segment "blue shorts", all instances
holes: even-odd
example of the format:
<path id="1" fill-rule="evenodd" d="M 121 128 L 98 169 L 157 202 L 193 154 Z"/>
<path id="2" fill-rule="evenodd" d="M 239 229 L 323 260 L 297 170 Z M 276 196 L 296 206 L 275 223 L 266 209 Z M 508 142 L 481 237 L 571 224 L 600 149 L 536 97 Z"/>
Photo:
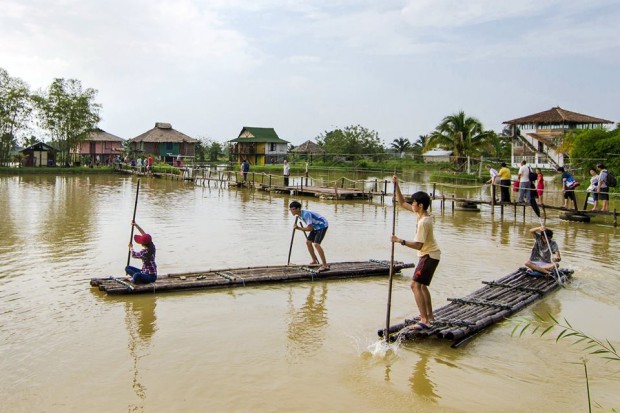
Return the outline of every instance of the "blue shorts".
<path id="1" fill-rule="evenodd" d="M 314 230 L 314 229 L 310 232 L 307 238 L 307 240 L 313 243 L 317 244 L 321 244 L 321 243 L 324 238 L 327 231 L 328 227 L 318 230 Z"/>

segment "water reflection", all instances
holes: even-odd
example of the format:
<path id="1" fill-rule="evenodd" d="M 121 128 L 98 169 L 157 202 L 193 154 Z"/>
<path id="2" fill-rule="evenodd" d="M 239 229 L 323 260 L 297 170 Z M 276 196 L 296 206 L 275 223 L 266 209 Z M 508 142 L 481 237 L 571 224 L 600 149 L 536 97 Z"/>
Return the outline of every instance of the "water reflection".
<path id="1" fill-rule="evenodd" d="M 129 353 L 132 360 L 132 388 L 142 404 L 145 401 L 147 388 L 142 382 L 142 378 L 139 371 L 139 365 L 140 359 L 150 354 L 150 347 L 153 336 L 157 330 L 156 323 L 156 296 L 142 296 L 126 301 L 125 306 L 125 323 L 129 336 L 128 347 Z M 130 412 L 143 410 L 143 406 L 130 404 L 128 410 Z"/>
<path id="2" fill-rule="evenodd" d="M 435 404 L 441 398 L 436 390 L 436 386 L 429 374 L 429 356 L 425 353 L 419 353 L 419 359 L 415 365 L 409 380 L 410 388 L 414 394 Z"/>
<path id="3" fill-rule="evenodd" d="M 289 306 L 288 316 L 290 319 L 288 323 L 288 332 L 287 355 L 289 359 L 293 361 L 303 358 L 307 358 L 309 354 L 314 354 L 319 350 L 325 339 L 325 335 L 324 331 L 328 323 L 326 304 L 327 300 L 327 284 L 323 283 L 319 286 L 313 283 L 309 288 L 306 298 L 303 304 L 299 309 L 295 309 L 293 293 L 292 288 L 289 292 L 288 302 Z"/>

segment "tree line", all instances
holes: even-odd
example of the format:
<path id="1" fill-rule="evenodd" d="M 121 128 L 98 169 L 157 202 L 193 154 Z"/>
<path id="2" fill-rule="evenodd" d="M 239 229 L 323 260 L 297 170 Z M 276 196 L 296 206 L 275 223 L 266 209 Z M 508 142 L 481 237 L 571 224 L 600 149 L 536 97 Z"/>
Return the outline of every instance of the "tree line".
<path id="1" fill-rule="evenodd" d="M 73 79 L 55 78 L 47 88 L 32 92 L 27 84 L 22 80 L 12 76 L 4 69 L 0 67 L 0 163 L 5 164 L 11 160 L 11 152 L 19 144 L 26 146 L 33 144 L 38 140 L 34 137 L 35 129 L 44 133 L 49 137 L 50 143 L 58 149 L 58 160 L 68 163 L 70 150 L 77 147 L 97 126 L 100 120 L 101 105 L 95 102 L 97 90 L 90 88 L 83 88 L 79 80 Z"/>
<path id="2" fill-rule="evenodd" d="M 47 88 L 31 92 L 29 86 L 21 79 L 12 76 L 4 69 L 0 67 L 0 165 L 11 161 L 11 152 L 18 144 L 29 146 L 37 141 L 33 134 L 35 130 L 46 134 L 49 142 L 59 150 L 59 160 L 68 163 L 70 151 L 78 146 L 97 126 L 100 120 L 101 105 L 95 102 L 97 90 L 90 88 L 83 88 L 79 80 L 73 79 L 55 78 Z M 394 139 L 387 148 L 376 132 L 360 125 L 353 125 L 324 132 L 315 137 L 316 143 L 327 153 L 349 159 L 370 156 L 374 159 L 381 159 L 381 155 L 390 152 L 418 155 L 435 148 L 450 150 L 458 166 L 464 164 L 468 157 L 477 158 L 482 157 L 501 160 L 509 160 L 513 132 L 506 128 L 501 134 L 485 129 L 480 120 L 461 111 L 445 116 L 434 130 L 413 140 L 401 137 Z M 609 163 L 616 171 L 620 164 L 620 126 L 610 132 L 602 129 L 575 131 L 567 135 L 561 149 L 576 161 L 577 165 L 585 167 L 593 159 L 609 159 L 609 154 L 613 155 Z M 216 160 L 225 149 L 221 143 L 208 139 L 200 139 L 195 150 L 198 160 Z"/>

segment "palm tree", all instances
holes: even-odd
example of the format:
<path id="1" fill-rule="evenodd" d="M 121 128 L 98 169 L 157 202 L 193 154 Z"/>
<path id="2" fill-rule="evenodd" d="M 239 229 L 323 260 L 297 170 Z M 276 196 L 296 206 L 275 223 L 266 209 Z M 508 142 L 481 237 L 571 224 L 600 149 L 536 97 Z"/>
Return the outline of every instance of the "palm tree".
<path id="1" fill-rule="evenodd" d="M 476 118 L 467 116 L 463 111 L 445 117 L 442 121 L 430 135 L 427 147 L 439 147 L 452 150 L 457 159 L 457 164 L 464 164 L 467 156 L 472 156 L 487 155 L 496 156 L 497 138 L 496 132 L 490 131 L 485 131 L 481 122 Z"/>
<path id="2" fill-rule="evenodd" d="M 401 137 L 397 139 L 394 139 L 392 143 L 391 142 L 391 147 L 401 154 L 405 152 L 411 148 L 411 142 L 407 139 Z"/>
<path id="3" fill-rule="evenodd" d="M 419 135 L 419 139 L 415 141 L 413 145 L 412 150 L 415 154 L 420 155 L 424 152 L 429 149 L 428 144 L 429 139 L 429 135 L 425 135 Z"/>

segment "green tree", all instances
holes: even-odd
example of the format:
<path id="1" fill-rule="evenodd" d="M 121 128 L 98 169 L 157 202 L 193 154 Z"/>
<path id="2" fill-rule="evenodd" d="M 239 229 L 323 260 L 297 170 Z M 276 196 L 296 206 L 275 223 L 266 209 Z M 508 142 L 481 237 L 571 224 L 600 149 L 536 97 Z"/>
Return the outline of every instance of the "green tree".
<path id="1" fill-rule="evenodd" d="M 30 93 L 28 85 L 20 79 L 11 77 L 6 70 L 0 68 L 0 165 L 10 161 L 10 153 L 16 145 L 18 137 L 23 137 L 28 130 L 28 126 L 31 120 L 32 108 L 32 102 L 30 98 Z"/>
<path id="2" fill-rule="evenodd" d="M 425 151 L 430 149 L 428 146 L 429 139 L 429 135 L 425 135 L 420 135 L 418 139 L 414 142 L 412 148 L 412 152 L 416 154 L 416 155 L 420 155 Z"/>
<path id="3" fill-rule="evenodd" d="M 586 171 L 600 162 L 604 163 L 608 168 L 617 174 L 620 173 L 620 124 L 615 129 L 608 131 L 602 128 L 596 129 L 591 129 L 573 132 L 567 136 L 567 140 L 571 142 L 570 147 L 572 148 L 570 151 L 571 164 L 577 168 Z"/>
<path id="4" fill-rule="evenodd" d="M 220 142 L 214 141 L 212 141 L 210 146 L 209 149 L 209 160 L 212 161 L 217 161 L 222 153 L 223 153 L 223 146 Z"/>
<path id="5" fill-rule="evenodd" d="M 336 129 L 332 131 L 326 131 L 315 138 L 317 142 L 327 153 L 336 154 L 354 155 L 361 154 L 375 154 L 384 152 L 384 148 L 380 140 L 377 132 L 368 129 L 359 125 L 348 126 L 343 129 Z"/>
<path id="6" fill-rule="evenodd" d="M 199 138 L 195 148 L 195 154 L 197 162 L 203 162 L 208 161 L 212 162 L 217 161 L 224 151 L 224 147 L 221 143 L 211 139 L 205 138 Z"/>
<path id="7" fill-rule="evenodd" d="M 457 157 L 457 163 L 461 164 L 466 163 L 466 156 L 496 156 L 496 147 L 498 139 L 495 131 L 485 131 L 481 122 L 476 118 L 467 116 L 463 111 L 445 117 L 442 121 L 429 136 L 428 147 L 438 147 L 454 151 L 453 155 Z"/>
<path id="8" fill-rule="evenodd" d="M 393 140 L 392 144 L 391 142 L 391 147 L 397 151 L 401 155 L 412 147 L 411 143 L 409 140 L 402 137 Z"/>
<path id="9" fill-rule="evenodd" d="M 39 126 L 50 134 L 51 139 L 58 147 L 61 161 L 64 160 L 65 164 L 69 164 L 69 152 L 74 149 L 87 137 L 89 132 L 95 129 L 100 119 L 99 114 L 101 105 L 94 102 L 97 91 L 91 88 L 83 90 L 80 80 L 56 78 L 47 90 L 39 92 L 33 97 L 39 122 Z"/>

